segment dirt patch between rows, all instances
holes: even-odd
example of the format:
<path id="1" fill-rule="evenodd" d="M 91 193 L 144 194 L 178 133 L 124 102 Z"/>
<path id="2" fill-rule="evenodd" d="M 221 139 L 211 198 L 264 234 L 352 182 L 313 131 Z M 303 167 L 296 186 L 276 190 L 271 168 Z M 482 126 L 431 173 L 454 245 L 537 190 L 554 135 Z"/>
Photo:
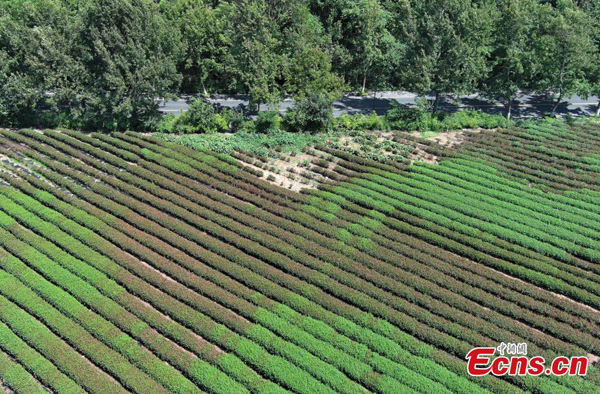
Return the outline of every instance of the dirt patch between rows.
<path id="1" fill-rule="evenodd" d="M 1 379 L 0 381 L 0 392 L 7 394 L 16 394 L 11 389 L 4 385 L 3 381 Z"/>
<path id="2" fill-rule="evenodd" d="M 266 166 L 260 167 L 254 163 L 249 163 L 248 161 L 237 159 L 240 164 L 263 173 L 262 179 L 274 185 L 298 192 L 304 189 L 316 189 L 320 183 L 324 181 L 324 177 L 320 174 L 310 171 L 313 161 L 321 159 L 318 156 L 307 153 L 300 153 L 295 155 L 285 154 L 281 154 L 279 159 L 271 158 L 267 161 Z M 330 162 L 329 170 L 335 165 L 335 162 Z"/>
<path id="3" fill-rule="evenodd" d="M 485 129 L 478 128 L 474 129 L 470 129 L 456 130 L 445 132 L 441 132 L 429 137 L 423 139 L 434 142 L 442 146 L 448 147 L 452 147 L 456 145 L 461 144 L 466 141 L 465 133 L 481 133 Z M 424 133 L 418 132 L 409 133 L 416 137 L 420 137 Z M 490 129 L 486 131 L 495 131 L 495 129 Z"/>

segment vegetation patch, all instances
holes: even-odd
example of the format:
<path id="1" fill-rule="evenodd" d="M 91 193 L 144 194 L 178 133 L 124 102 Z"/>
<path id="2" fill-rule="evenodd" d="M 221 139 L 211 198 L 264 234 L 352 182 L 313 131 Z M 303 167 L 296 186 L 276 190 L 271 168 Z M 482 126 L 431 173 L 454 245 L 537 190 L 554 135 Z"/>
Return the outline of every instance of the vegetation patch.
<path id="1" fill-rule="evenodd" d="M 528 352 L 545 357 L 587 355 L 593 363 L 599 354 L 600 265 L 597 149 L 600 145 L 600 130 L 596 123 L 551 123 L 464 134 L 462 144 L 443 145 L 404 133 L 361 135 L 349 144 L 372 143 L 382 137 L 403 145 L 415 144 L 439 158 L 439 163 L 373 160 L 326 144 L 277 156 L 231 150 L 229 155 L 205 148 L 195 149 L 152 136 L 129 133 L 87 135 L 71 131 L 0 130 L 0 153 L 14 164 L 36 171 L 0 172 L 0 342 L 0 379 L 14 391 L 39 394 L 46 387 L 54 392 L 262 393 L 480 393 L 588 393 L 597 389 L 598 365 L 592 364 L 586 376 L 558 377 L 473 378 L 467 374 L 463 355 L 474 346 L 494 346 L 508 337 L 528 344 Z M 299 192 L 258 176 L 263 170 L 273 176 L 313 177 L 315 183 Z M 291 157 L 298 161 L 283 173 L 272 172 L 271 159 L 291 164 Z M 523 149 L 530 151 L 531 159 L 525 161 Z"/>

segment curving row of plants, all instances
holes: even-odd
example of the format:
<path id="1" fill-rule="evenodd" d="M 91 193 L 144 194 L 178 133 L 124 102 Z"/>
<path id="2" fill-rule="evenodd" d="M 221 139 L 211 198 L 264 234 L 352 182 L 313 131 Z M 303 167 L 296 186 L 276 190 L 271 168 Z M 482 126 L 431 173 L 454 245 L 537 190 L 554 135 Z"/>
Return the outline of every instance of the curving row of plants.
<path id="1" fill-rule="evenodd" d="M 404 356 L 400 356 L 394 353 L 391 354 L 394 354 L 396 357 L 396 359 L 401 360 L 406 360 L 406 353 Z M 391 348 L 389 343 L 387 346 L 382 349 L 386 349 L 390 348 L 390 350 L 394 350 L 392 346 Z M 381 343 L 381 339 L 378 339 L 377 342 L 373 342 L 376 343 Z M 429 369 L 423 369 L 426 371 L 430 369 L 431 367 L 430 365 Z M 199 256 L 202 256 L 202 253 L 200 253 Z M 247 278 L 247 272 L 245 275 L 246 275 Z M 408 360 L 410 361 L 410 357 Z M 310 310 L 313 308 L 309 309 Z M 440 372 L 439 370 L 438 373 Z M 434 376 L 436 375 L 431 375 Z M 346 322 L 345 324 L 347 324 Z"/>
<path id="2" fill-rule="evenodd" d="M 218 367 L 230 376 L 248 385 L 255 392 L 272 392 L 276 387 L 264 380 L 251 369 L 246 366 L 235 356 L 228 354 L 154 309 L 142 300 L 128 293 L 125 289 L 109 278 L 102 272 L 74 257 L 38 235 L 18 226 L 12 226 L 11 231 L 20 239 L 25 240 L 31 244 L 20 248 L 17 242 L 3 245 L 7 248 L 11 247 L 13 253 L 33 264 L 39 261 L 43 262 L 50 258 L 61 263 L 61 267 L 98 289 L 101 293 L 114 300 L 121 305 L 133 315 L 143 319 L 145 323 L 177 341 L 178 344 Z M 210 365 L 197 361 L 193 368 L 194 373 L 203 374 L 204 384 L 214 392 L 246 392 L 243 388 Z M 52 272 L 60 272 L 59 267 Z M 124 318 L 131 316 L 125 313 Z M 159 344 L 165 343 L 159 340 Z"/>
<path id="3" fill-rule="evenodd" d="M 369 304 L 372 301 L 368 301 L 368 299 L 357 292 L 354 292 L 354 297 L 358 298 L 353 302 L 359 305 Z M 160 219 L 160 213 L 156 212 L 150 212 L 146 209 L 142 210 L 138 213 L 143 213 L 147 215 L 151 215 L 156 217 L 158 214 Z M 238 242 L 236 243 L 244 242 L 244 240 L 237 240 L 233 233 L 229 240 L 231 242 Z M 246 250 L 250 250 L 251 248 L 255 248 L 258 246 L 246 242 L 245 245 Z M 260 253 L 254 252 L 254 254 L 262 257 L 266 255 L 269 256 L 268 252 L 260 250 Z M 211 222 L 203 222 L 203 227 L 205 230 L 211 226 L 215 225 Z M 138 189 L 132 189 L 131 192 L 139 194 L 135 198 L 145 198 L 141 193 L 140 195 Z M 311 276 L 312 273 L 309 271 L 303 276 L 308 280 L 315 280 Z M 281 262 L 286 263 L 285 260 L 278 260 L 274 258 L 271 261 L 276 264 L 281 263 Z M 193 230 L 190 228 L 184 228 L 184 233 L 189 234 Z M 296 268 L 288 271 L 297 272 L 303 270 L 301 269 Z M 330 288 L 335 288 L 336 285 L 331 282 Z M 288 260 L 287 264 L 295 264 Z M 164 224 L 166 218 L 160 221 Z M 184 214 L 179 214 L 180 217 L 183 218 Z M 219 230 L 220 233 L 223 234 L 223 230 Z M 348 291 L 348 287 L 343 290 Z M 339 291 L 340 295 L 344 291 Z M 126 187 L 126 185 L 121 185 L 122 187 Z M 382 312 L 379 312 L 383 315 L 386 315 Z M 135 208 L 133 204 L 131 208 Z M 217 231 L 212 231 L 215 233 Z"/>
<path id="4" fill-rule="evenodd" d="M 181 347 L 161 336 L 146 323 L 111 299 L 103 295 L 99 290 L 66 269 L 58 265 L 47 256 L 13 236 L 2 230 L 3 246 L 15 256 L 19 256 L 22 261 L 15 257 L 4 262 L 2 268 L 14 275 L 24 282 L 41 297 L 52 303 L 57 308 L 63 310 L 66 305 L 75 304 L 73 297 L 129 333 L 134 338 L 170 364 L 175 366 L 198 385 L 203 386 L 215 392 L 227 392 L 236 391 L 234 382 L 226 384 L 229 380 L 225 374 L 216 370 Z M 175 392 L 197 392 L 197 388 L 184 380 L 182 375 L 165 376 L 166 387 Z M 112 335 L 112 338 L 103 338 L 107 344 L 118 339 L 121 347 L 129 346 L 127 354 L 136 355 L 131 346 L 132 340 L 125 335 L 105 329 L 106 335 Z M 84 327 L 91 322 L 101 322 L 99 318 L 88 317 L 89 320 L 75 317 L 71 318 Z M 35 240 L 37 245 L 45 242 L 26 232 L 15 234 Z M 166 364 L 154 362 L 157 368 L 164 369 Z M 118 293 L 112 292 L 116 298 L 125 291 L 120 288 Z M 153 359 L 146 355 L 140 355 L 144 361 Z M 68 294 L 57 288 L 58 284 L 65 289 Z M 60 253 L 55 256 L 64 258 Z M 55 300 L 60 295 L 60 301 Z M 213 383 L 219 381 L 219 386 Z M 35 271 L 28 267 L 35 267 Z M 227 391 L 222 390 L 227 387 Z"/>
<path id="5" fill-rule="evenodd" d="M 238 198 L 247 198 L 240 194 L 238 185 L 235 187 L 229 187 L 228 189 L 228 184 L 221 184 L 212 182 L 210 186 L 216 187 L 226 192 L 226 193 L 234 195 Z M 274 213 L 276 213 L 278 217 L 287 213 L 284 210 L 278 209 L 272 205 L 268 204 L 265 205 L 261 205 L 261 208 L 268 209 L 272 209 Z M 295 226 L 293 231 L 302 231 L 306 232 L 304 228 L 300 226 Z M 283 226 L 289 224 L 280 220 L 276 222 L 279 226 Z M 316 231 L 320 230 L 320 226 L 324 226 L 322 222 L 321 224 L 317 224 Z M 330 248 L 335 247 L 335 243 L 329 243 L 327 246 Z M 305 223 L 307 226 L 314 222 L 314 220 L 311 221 L 309 217 L 309 221 Z M 254 213 L 258 211 L 255 210 L 249 210 L 250 213 Z M 299 219 L 302 215 L 295 215 L 295 218 Z M 215 178 L 209 177 L 209 182 Z M 316 233 L 314 232 L 311 235 L 313 238 Z M 261 202 L 258 198 L 255 202 Z M 327 215 L 332 215 L 328 211 Z M 329 220 L 327 216 L 325 219 Z"/>
<path id="6" fill-rule="evenodd" d="M 96 393 L 112 392 L 117 393 L 127 393 L 127 390 L 116 381 L 110 378 L 99 368 L 72 348 L 43 324 L 0 294 L 0 335 L 2 339 L 3 347 L 9 348 L 13 346 L 13 342 L 17 342 L 16 347 L 21 340 L 43 355 L 62 372 L 68 376 L 81 386 L 81 390 Z M 8 345 L 4 345 L 7 341 Z"/>
<path id="7" fill-rule="evenodd" d="M 43 394 L 47 393 L 44 387 L 37 381 L 33 375 L 29 373 L 26 369 L 7 354 L 0 350 L 0 384 L 4 388 L 10 389 L 14 392 L 21 394 Z"/>
<path id="8" fill-rule="evenodd" d="M 598 351 L 597 313 L 537 287 L 502 275 L 508 273 L 577 299 L 594 296 L 590 289 L 595 277 L 592 260 L 560 261 L 492 235 L 474 236 L 467 225 L 457 225 L 464 233 L 453 231 L 441 217 L 455 204 L 463 204 L 466 216 L 480 225 L 506 217 L 492 205 L 498 194 L 503 208 L 527 217 L 541 217 L 525 230 L 514 228 L 515 235 L 525 231 L 532 240 L 547 241 L 542 224 L 549 222 L 558 238 L 547 244 L 564 250 L 562 241 L 594 250 L 593 209 L 581 224 L 573 220 L 583 203 L 592 205 L 594 194 L 586 193 L 581 203 L 569 204 L 557 220 L 532 203 L 522 208 L 519 199 L 527 200 L 527 193 L 505 183 L 505 190 L 477 194 L 483 199 L 474 214 L 466 209 L 478 201 L 462 201 L 465 180 L 443 173 L 441 180 L 422 172 L 405 179 L 406 170 L 340 156 L 336 171 L 347 180 L 303 195 L 283 190 L 254 177 L 230 157 L 156 142 L 150 137 L 130 134 L 87 136 L 74 133 L 0 132 L 12 142 L 0 151 L 19 163 L 25 156 L 36 173 L 1 174 L 0 201 L 0 220 L 10 224 L 0 234 L 11 257 L 10 264 L 1 267 L 21 293 L 37 296 L 35 314 L 43 318 L 42 302 L 120 354 L 170 391 L 175 391 L 165 378 L 167 369 L 152 370 L 152 360 L 164 360 L 180 372 L 179 381 L 212 392 L 227 392 L 218 382 L 208 386 L 200 370 L 229 378 L 224 382 L 255 393 L 278 392 L 440 392 L 585 392 L 593 389 L 594 378 L 489 378 L 473 380 L 465 375 L 463 356 L 471 347 L 505 340 L 530 342 L 530 351 L 550 357 L 558 353 L 574 354 Z M 414 197 L 439 206 L 440 214 L 418 206 Z M 426 195 L 438 190 L 447 203 L 440 205 Z M 140 351 L 125 352 L 130 339 L 139 341 Z M 570 225 L 567 233 L 558 233 L 559 219 Z M 27 309 L 25 296 L 11 301 Z M 564 199 L 576 200 L 578 196 L 565 194 Z M 552 205 L 568 205 L 554 198 Z M 131 338 L 121 343 L 111 337 Z M 396 193 L 408 196 L 399 202 Z"/>
<path id="9" fill-rule="evenodd" d="M 398 192 L 450 209 L 465 216 L 460 222 L 481 226 L 485 225 L 487 232 L 493 233 L 492 228 L 497 229 L 499 237 L 522 245 L 569 263 L 573 260 L 567 252 L 594 262 L 600 262 L 600 249 L 596 240 L 581 235 L 577 236 L 562 227 L 552 227 L 547 224 L 530 217 L 522 217 L 506 211 L 493 200 L 487 201 L 481 198 L 475 198 L 456 189 L 441 188 L 438 184 L 431 182 L 430 178 L 420 179 L 414 176 L 406 177 L 399 177 L 393 180 L 376 175 L 367 175 L 364 180 L 356 180 L 357 184 L 372 186 L 376 184 L 375 189 L 387 195 L 396 197 Z M 550 245 L 543 248 L 537 241 Z"/>
<path id="10" fill-rule="evenodd" d="M 308 348 L 320 358 L 329 362 L 352 376 L 377 390 L 379 382 L 376 374 L 356 360 L 335 349 L 330 344 L 322 343 L 310 335 L 299 331 L 288 323 L 283 321 L 272 313 L 265 309 L 257 309 L 248 303 L 224 291 L 207 280 L 194 280 L 186 277 L 186 273 L 178 274 L 176 269 L 166 269 L 171 276 L 191 287 L 197 292 L 206 293 L 214 300 L 226 301 L 227 307 L 233 308 L 247 317 L 257 319 L 263 326 L 270 327 L 288 339 Z M 145 261 L 157 261 L 156 257 L 149 253 L 140 252 L 140 248 L 134 248 L 125 241 L 119 242 L 120 234 L 106 226 L 93 225 L 99 220 L 92 216 L 75 211 L 68 212 L 69 208 L 73 209 L 67 204 L 55 204 L 51 205 L 61 205 L 67 215 L 108 237 L 126 250 L 134 254 L 141 253 L 137 256 Z M 409 384 L 420 381 L 418 376 L 407 375 L 407 371 L 393 367 L 388 363 L 386 363 L 388 371 L 390 367 Z M 397 384 L 392 380 L 383 378 L 381 384 L 392 388 Z M 193 267 L 199 272 L 206 274 L 205 267 Z M 46 204 L 51 201 L 48 197 L 39 195 Z M 255 294 L 251 294 L 250 299 L 255 298 Z M 16 199 L 23 200 L 23 196 Z M 433 382 L 426 383 L 431 386 Z M 365 380 L 368 375 L 370 380 Z"/>
<path id="11" fill-rule="evenodd" d="M 181 321 L 183 316 L 190 316 L 182 322 L 189 328 L 193 328 L 200 335 L 237 355 L 272 378 L 301 392 L 332 392 L 327 387 L 317 381 L 305 372 L 281 358 L 268 353 L 255 341 L 275 351 L 301 360 L 302 352 L 292 353 L 286 352 L 290 346 L 282 347 L 282 343 L 276 341 L 266 332 L 252 329 L 252 325 L 244 319 L 234 315 L 201 296 L 184 288 L 176 282 L 166 280 L 157 270 L 151 270 L 135 261 L 132 257 L 91 232 L 69 220 L 61 219 L 55 212 L 40 207 L 34 212 L 45 220 L 40 223 L 24 210 L 13 202 L 0 198 L 6 204 L 2 207 L 12 207 L 13 218 L 40 231 L 53 228 L 54 232 L 44 231 L 44 236 L 88 262 L 101 261 L 107 264 L 117 262 L 138 276 L 134 277 L 128 270 L 125 275 L 132 277 L 128 282 L 120 283 L 135 293 L 145 293 L 142 299 L 158 307 L 163 312 L 178 316 Z M 186 300 L 185 304 L 167 294 L 174 294 L 177 299 Z M 155 288 L 161 288 L 160 296 Z M 241 332 L 246 336 L 241 336 L 234 331 Z M 223 326 L 211 319 L 216 318 Z M 212 313 L 211 318 L 204 313 Z M 312 358 L 313 363 L 319 360 Z M 230 326 L 234 332 L 225 326 Z M 150 284 L 156 286 L 151 289 Z"/>

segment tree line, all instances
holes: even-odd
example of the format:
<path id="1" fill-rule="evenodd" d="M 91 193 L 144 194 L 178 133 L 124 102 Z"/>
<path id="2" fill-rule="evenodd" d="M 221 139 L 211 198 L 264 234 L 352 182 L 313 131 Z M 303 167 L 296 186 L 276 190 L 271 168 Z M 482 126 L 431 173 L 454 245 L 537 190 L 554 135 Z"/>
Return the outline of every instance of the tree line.
<path id="1" fill-rule="evenodd" d="M 519 91 L 551 92 L 556 99 L 553 113 L 565 95 L 600 95 L 600 1 L 591 0 L 191 0 L 0 0 L 0 125 L 63 127 L 111 130 L 151 128 L 158 118 L 157 101 L 181 93 L 239 93 L 249 95 L 251 107 L 257 108 L 262 103 L 274 103 L 289 95 L 300 98 L 318 94 L 334 98 L 348 91 L 365 92 L 400 88 L 422 94 L 434 92 L 433 111 L 445 96 L 478 92 L 505 104 L 509 118 L 514 99 Z"/>

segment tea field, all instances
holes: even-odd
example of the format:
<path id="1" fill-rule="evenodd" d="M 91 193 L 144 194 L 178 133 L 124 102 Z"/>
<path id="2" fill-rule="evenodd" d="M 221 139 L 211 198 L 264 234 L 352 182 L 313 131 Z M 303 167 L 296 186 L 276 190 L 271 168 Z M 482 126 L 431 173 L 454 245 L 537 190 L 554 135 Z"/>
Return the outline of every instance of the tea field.
<path id="1" fill-rule="evenodd" d="M 147 135 L 134 133 L 88 134 L 66 131 L 0 130 L 0 387 L 19 393 L 288 393 L 305 394 L 416 393 L 600 393 L 598 365 L 592 363 L 587 376 L 472 377 L 467 373 L 465 356 L 473 347 L 496 346 L 501 342 L 528 343 L 528 353 L 551 359 L 559 355 L 587 356 L 594 363 L 600 352 L 600 124 L 542 123 L 521 128 L 464 133 L 462 143 L 442 145 L 406 134 L 397 134 L 394 141 L 436 157 L 438 162 L 372 161 L 325 145 L 309 148 L 311 160 L 306 169 L 317 184 L 298 193 L 267 181 L 248 153 L 229 155 L 195 149 Z"/>

